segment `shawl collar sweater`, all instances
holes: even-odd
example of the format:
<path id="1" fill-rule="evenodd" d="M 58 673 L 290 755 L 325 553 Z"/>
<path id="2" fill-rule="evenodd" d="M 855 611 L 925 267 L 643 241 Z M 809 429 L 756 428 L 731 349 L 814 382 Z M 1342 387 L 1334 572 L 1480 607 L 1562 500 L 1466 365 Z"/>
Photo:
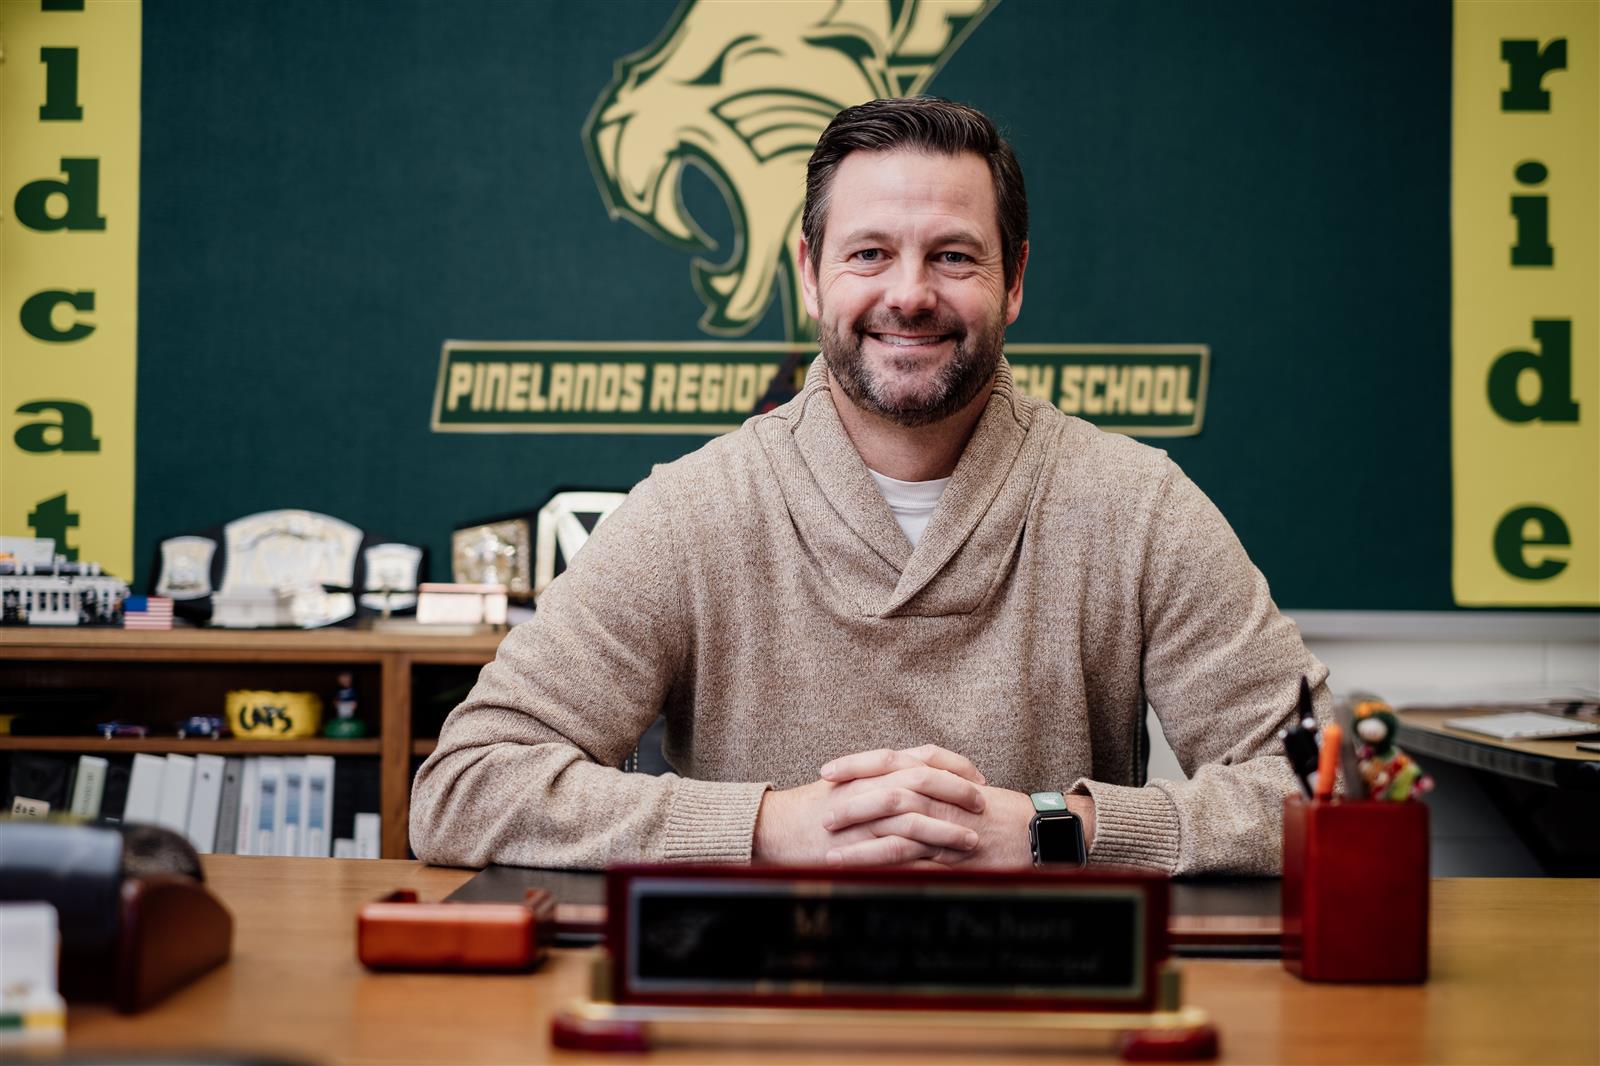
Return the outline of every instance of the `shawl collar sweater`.
<path id="1" fill-rule="evenodd" d="M 1003 362 L 985 409 L 917 548 L 907 540 L 841 425 L 829 376 L 819 358 L 797 398 L 644 479 L 541 597 L 535 617 L 511 631 L 463 704 L 452 712 L 413 786 L 410 840 L 427 862 L 595 868 L 622 861 L 748 861 L 762 792 L 814 781 L 821 765 L 848 752 L 936 743 L 971 757 L 993 785 L 1022 791 L 1071 790 L 1093 794 L 1098 822 L 1090 861 L 1139 865 L 1171 872 L 1276 872 L 1281 798 L 1297 786 L 1275 738 L 1292 714 L 1301 675 L 1310 677 L 1320 715 L 1327 711 L 1326 669 L 1308 653 L 1220 513 L 1161 451 L 1097 429 L 1017 390 Z M 1144 781 L 1144 701 L 1155 710 L 1190 780 Z M 617 770 L 659 712 L 667 718 L 666 758 L 677 772 L 654 777 Z"/>

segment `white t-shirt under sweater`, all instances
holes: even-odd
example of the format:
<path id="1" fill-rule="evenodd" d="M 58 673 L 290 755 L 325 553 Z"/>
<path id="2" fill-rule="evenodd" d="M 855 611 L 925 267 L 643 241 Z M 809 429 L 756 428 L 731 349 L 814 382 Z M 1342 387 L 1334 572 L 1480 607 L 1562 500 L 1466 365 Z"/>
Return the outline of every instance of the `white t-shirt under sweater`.
<path id="1" fill-rule="evenodd" d="M 915 548 L 935 509 L 943 492 L 951 479 L 947 477 L 933 480 L 914 482 L 903 481 L 886 476 L 868 468 L 869 472 L 911 545 Z"/>

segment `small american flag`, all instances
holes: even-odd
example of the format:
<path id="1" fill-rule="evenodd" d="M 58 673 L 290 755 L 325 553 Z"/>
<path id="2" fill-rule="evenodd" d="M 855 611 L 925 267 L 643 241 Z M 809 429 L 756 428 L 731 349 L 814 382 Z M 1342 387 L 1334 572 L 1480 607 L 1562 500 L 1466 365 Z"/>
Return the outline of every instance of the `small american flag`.
<path id="1" fill-rule="evenodd" d="M 173 626 L 173 600 L 167 597 L 151 596 L 129 596 L 123 602 L 123 627 L 127 630 L 170 630 Z"/>

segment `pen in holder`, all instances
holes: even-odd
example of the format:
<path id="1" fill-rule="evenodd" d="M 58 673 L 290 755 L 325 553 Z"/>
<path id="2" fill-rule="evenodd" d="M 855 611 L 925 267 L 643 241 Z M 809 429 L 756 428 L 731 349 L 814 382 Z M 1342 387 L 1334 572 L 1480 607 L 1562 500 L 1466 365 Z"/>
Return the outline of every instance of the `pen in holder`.
<path id="1" fill-rule="evenodd" d="M 1420 983 L 1427 979 L 1429 932 L 1429 850 L 1428 806 L 1419 802 L 1339 801 L 1314 803 L 1294 794 L 1284 800 L 1282 907 L 1284 967 L 1307 981 Z"/>

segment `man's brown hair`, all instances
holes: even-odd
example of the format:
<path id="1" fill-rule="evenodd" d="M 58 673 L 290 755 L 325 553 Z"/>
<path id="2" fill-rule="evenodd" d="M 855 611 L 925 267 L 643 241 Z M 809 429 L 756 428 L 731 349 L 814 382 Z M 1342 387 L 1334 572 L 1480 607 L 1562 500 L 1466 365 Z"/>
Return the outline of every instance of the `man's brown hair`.
<path id="1" fill-rule="evenodd" d="M 801 223 L 814 268 L 822 243 L 832 181 L 838 165 L 852 152 L 907 149 L 952 156 L 971 151 L 984 159 L 990 171 L 995 193 L 1005 281 L 1008 287 L 1016 277 L 1028 228 L 1028 208 L 1022 171 L 1012 149 L 989 118 L 976 108 L 935 97 L 875 99 L 840 111 L 822 133 L 807 165 L 805 200 Z"/>

